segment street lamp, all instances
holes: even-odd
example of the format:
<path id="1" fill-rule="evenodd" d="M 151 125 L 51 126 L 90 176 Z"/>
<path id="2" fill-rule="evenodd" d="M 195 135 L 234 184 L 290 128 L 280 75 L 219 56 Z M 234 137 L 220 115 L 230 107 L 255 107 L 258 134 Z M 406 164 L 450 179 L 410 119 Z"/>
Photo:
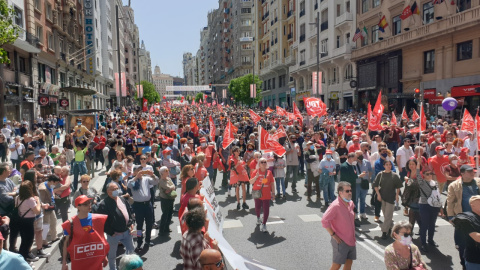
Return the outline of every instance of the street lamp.
<path id="1" fill-rule="evenodd" d="M 317 82 L 316 89 L 316 97 L 319 97 L 320 95 L 319 90 L 321 82 L 319 82 L 319 69 L 320 59 L 320 55 L 322 55 L 322 56 L 326 54 L 325 52 L 320 52 L 320 36 L 319 38 L 320 32 L 320 12 L 317 12 L 317 14 L 316 21 L 312 23 L 309 23 L 309 25 L 315 25 L 317 30 L 317 42 L 316 55 L 317 59 L 316 68 L 316 84 Z"/>

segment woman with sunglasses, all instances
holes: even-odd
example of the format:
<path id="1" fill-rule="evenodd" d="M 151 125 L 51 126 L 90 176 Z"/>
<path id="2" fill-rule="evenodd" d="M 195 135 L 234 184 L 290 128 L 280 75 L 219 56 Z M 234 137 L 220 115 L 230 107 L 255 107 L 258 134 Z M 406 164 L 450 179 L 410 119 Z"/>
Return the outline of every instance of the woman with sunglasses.
<path id="1" fill-rule="evenodd" d="M 246 163 L 240 158 L 241 150 L 238 146 L 234 146 L 232 151 L 232 155 L 229 162 L 230 170 L 230 185 L 235 188 L 235 193 L 237 201 L 237 210 L 240 210 L 240 200 L 239 193 L 240 185 L 242 188 L 242 195 L 243 201 L 242 208 L 248 211 L 249 207 L 246 203 L 246 188 L 245 183 L 249 181 L 248 173 L 245 168 Z"/>
<path id="2" fill-rule="evenodd" d="M 254 199 L 255 203 L 255 210 L 257 217 L 257 225 L 260 225 L 260 232 L 267 232 L 266 222 L 267 222 L 269 214 L 270 201 L 275 195 L 275 185 L 273 175 L 271 171 L 267 167 L 267 160 L 264 158 L 259 158 L 258 169 L 252 173 L 252 177 L 249 182 L 253 185 L 252 190 L 260 190 L 262 194 L 259 199 Z M 260 212 L 263 206 L 263 223 L 260 217 Z"/>
<path id="3" fill-rule="evenodd" d="M 403 220 L 395 224 L 392 230 L 391 237 L 396 241 L 385 248 L 385 259 L 384 257 L 385 265 L 387 270 L 406 269 L 426 269 L 420 253 L 417 246 L 412 243 L 412 225 L 407 221 Z"/>
<path id="4" fill-rule="evenodd" d="M 441 207 L 440 194 L 438 188 L 438 184 L 433 178 L 433 173 L 428 167 L 423 173 L 423 178 L 418 180 L 420 192 L 419 209 L 420 219 L 421 217 L 420 228 L 421 249 L 424 253 L 428 251 L 427 245 L 427 230 L 428 232 L 428 243 L 433 246 L 438 246 L 433 239 L 435 231 L 435 227 L 438 215 L 440 211 Z"/>

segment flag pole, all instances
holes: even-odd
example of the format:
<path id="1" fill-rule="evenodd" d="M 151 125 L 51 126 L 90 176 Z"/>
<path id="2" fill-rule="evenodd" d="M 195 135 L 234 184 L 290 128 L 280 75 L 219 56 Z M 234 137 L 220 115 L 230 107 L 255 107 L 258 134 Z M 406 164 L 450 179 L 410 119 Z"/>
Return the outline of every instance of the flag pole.
<path id="1" fill-rule="evenodd" d="M 420 146 L 421 137 L 422 133 L 422 119 L 423 115 L 422 117 L 423 102 L 421 102 L 420 105 L 420 112 L 419 127 L 419 131 L 418 135 L 419 134 L 418 138 L 417 145 Z"/>
<path id="2" fill-rule="evenodd" d="M 477 117 L 479 112 L 480 106 L 478 106 L 477 109 L 477 113 L 475 119 L 475 132 L 474 136 L 473 136 L 476 143 L 476 147 L 474 156 L 475 158 L 476 167 L 477 171 L 476 173 L 476 177 L 479 177 L 480 173 L 479 169 L 478 171 L 479 166 L 478 153 L 479 148 L 478 143 L 478 134 Z"/>

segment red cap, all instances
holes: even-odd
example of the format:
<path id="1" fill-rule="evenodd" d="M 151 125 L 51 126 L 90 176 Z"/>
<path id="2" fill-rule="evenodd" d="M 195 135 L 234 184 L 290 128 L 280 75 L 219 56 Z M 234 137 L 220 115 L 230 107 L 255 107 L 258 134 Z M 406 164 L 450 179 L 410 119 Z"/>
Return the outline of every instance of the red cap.
<path id="1" fill-rule="evenodd" d="M 172 144 L 174 141 L 174 139 L 172 138 L 168 138 L 168 144 Z"/>
<path id="2" fill-rule="evenodd" d="M 326 149 L 326 154 L 333 154 L 332 150 L 328 149 L 327 151 Z"/>
<path id="3" fill-rule="evenodd" d="M 438 133 L 438 130 L 434 130 L 430 133 L 434 134 Z"/>
<path id="4" fill-rule="evenodd" d="M 440 145 L 436 147 L 435 150 L 436 151 L 443 150 L 446 148 L 444 146 Z"/>
<path id="5" fill-rule="evenodd" d="M 92 199 L 89 198 L 85 195 L 81 195 L 79 196 L 75 199 L 75 207 L 78 207 L 79 204 L 82 204 Z"/>
<path id="6" fill-rule="evenodd" d="M 161 132 L 162 131 L 158 130 L 157 129 L 156 134 L 161 134 Z"/>
<path id="7" fill-rule="evenodd" d="M 162 151 L 163 156 L 164 155 L 169 155 L 167 154 L 172 152 L 173 151 L 169 149 L 166 149 Z"/>
<path id="8" fill-rule="evenodd" d="M 200 140 L 201 144 L 203 142 L 206 142 L 206 138 L 202 137 Z"/>

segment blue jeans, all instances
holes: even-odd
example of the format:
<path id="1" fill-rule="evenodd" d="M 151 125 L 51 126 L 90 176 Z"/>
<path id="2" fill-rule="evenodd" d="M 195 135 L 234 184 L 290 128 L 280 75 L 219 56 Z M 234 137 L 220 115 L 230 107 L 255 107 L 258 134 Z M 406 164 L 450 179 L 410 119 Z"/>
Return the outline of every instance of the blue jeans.
<path id="1" fill-rule="evenodd" d="M 118 243 L 120 242 L 124 245 L 125 249 L 125 254 L 133 254 L 134 250 L 133 238 L 129 230 L 126 230 L 125 232 L 117 234 L 118 235 L 111 236 L 107 234 L 107 242 L 109 243 L 110 249 L 108 255 L 109 270 L 116 270 L 116 262 Z"/>
<path id="2" fill-rule="evenodd" d="M 148 202 L 134 202 L 132 205 L 133 211 L 135 214 L 137 226 L 137 243 L 140 247 L 143 243 L 143 226 L 144 222 L 146 223 L 145 236 L 145 242 L 149 243 L 151 239 L 151 231 L 153 226 L 154 220 L 153 213 L 153 208 L 151 202 L 147 201 Z"/>
<path id="3" fill-rule="evenodd" d="M 388 148 L 389 149 L 390 149 L 396 158 L 396 154 L 398 147 L 398 142 L 390 142 L 387 144 Z"/>
<path id="4" fill-rule="evenodd" d="M 206 168 L 209 175 L 210 180 L 212 184 L 213 186 L 215 182 L 214 175 L 214 171 L 212 163 L 210 166 Z"/>
<path id="5" fill-rule="evenodd" d="M 284 195 L 285 195 L 285 178 L 283 177 L 277 177 L 275 178 L 276 184 L 277 195 L 280 195 L 280 185 L 282 186 L 282 190 Z"/>
<path id="6" fill-rule="evenodd" d="M 465 261 L 465 265 L 467 270 L 480 270 L 480 264 L 473 263 L 467 262 L 469 261 Z"/>
<path id="7" fill-rule="evenodd" d="M 356 195 L 354 203 L 355 203 L 355 207 L 358 209 L 360 214 L 364 214 L 365 212 L 365 207 L 366 203 L 365 202 L 366 196 L 368 192 L 368 189 L 362 189 L 360 183 L 356 183 Z M 360 206 L 358 206 L 358 201 L 360 201 Z"/>
<path id="8" fill-rule="evenodd" d="M 78 184 L 78 180 L 79 176 L 83 175 L 87 173 L 87 169 L 85 161 L 77 162 L 76 161 L 72 161 L 72 174 L 74 175 L 73 184 L 73 192 L 77 191 Z"/>
<path id="9" fill-rule="evenodd" d="M 420 227 L 420 233 L 421 243 L 426 246 L 427 240 L 427 230 L 428 232 L 428 240 L 429 242 L 433 241 L 433 239 L 435 231 L 435 225 L 440 208 L 433 207 L 428 204 L 419 204 L 419 209 L 420 217 L 421 221 L 419 225 Z"/>
<path id="10" fill-rule="evenodd" d="M 329 176 L 321 175 L 320 186 L 322 187 L 324 196 L 325 203 L 329 203 L 333 202 L 336 198 L 335 193 L 334 195 L 335 183 L 334 178 L 331 176 Z"/>

